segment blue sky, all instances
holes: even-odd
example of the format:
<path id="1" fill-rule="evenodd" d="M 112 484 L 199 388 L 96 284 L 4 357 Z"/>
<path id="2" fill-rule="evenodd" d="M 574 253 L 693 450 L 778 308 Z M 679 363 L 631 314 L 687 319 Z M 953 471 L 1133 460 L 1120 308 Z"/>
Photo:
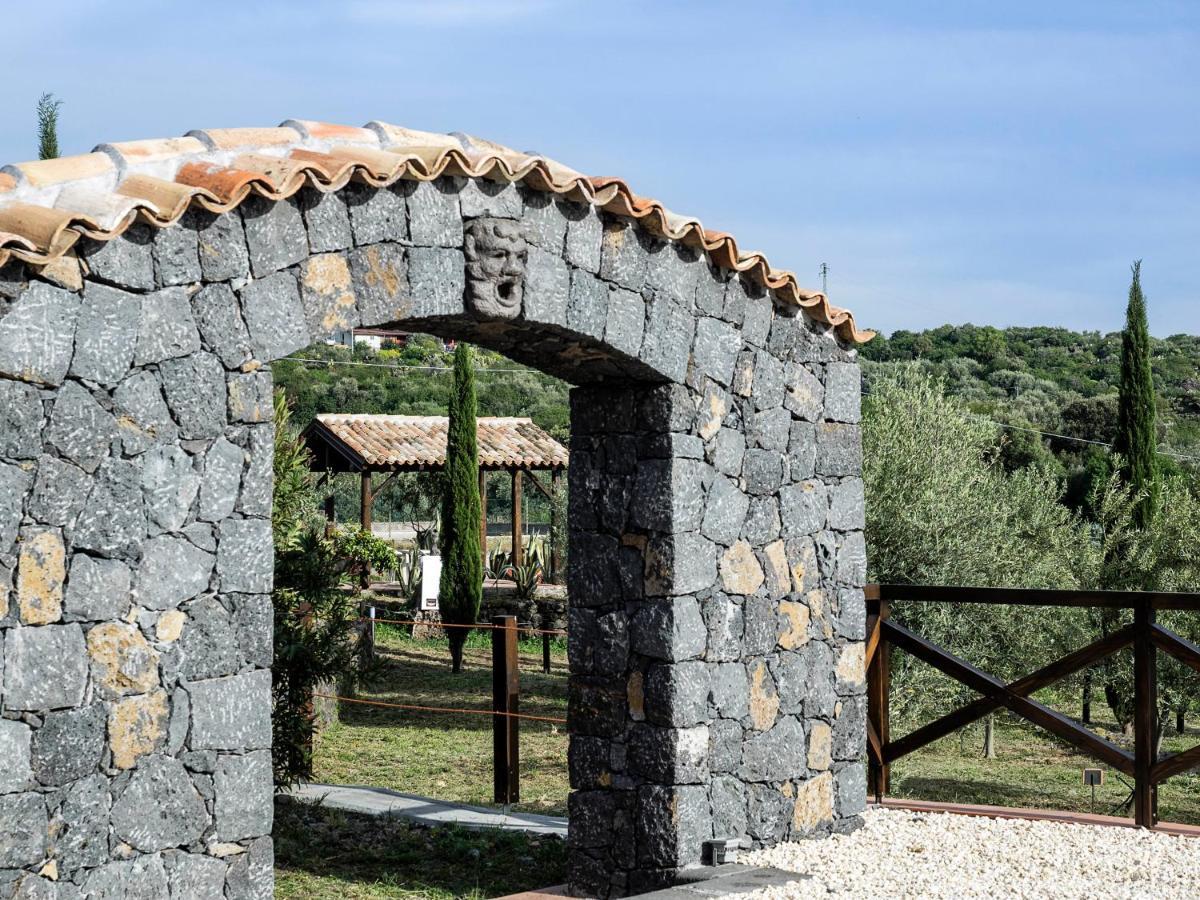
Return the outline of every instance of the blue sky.
<path id="1" fill-rule="evenodd" d="M 829 263 L 831 299 L 854 310 L 862 325 L 887 331 L 952 323 L 1062 325 L 1079 329 L 1119 329 L 1130 260 L 1141 256 L 1154 334 L 1200 333 L 1200 3 L 1045 0 L 867 3 L 508 0 L 374 0 L 170 3 L 145 0 L 47 0 L 6 7 L 1 101 L 9 123 L 0 136 L 0 160 L 18 161 L 34 157 L 33 106 L 44 89 L 63 98 L 61 141 L 64 152 L 85 152 L 99 142 L 180 134 L 192 128 L 275 124 L 290 117 L 361 124 L 373 118 L 433 131 L 462 131 L 552 156 L 588 174 L 622 176 L 638 191 L 721 229 L 817 286 L 819 264 Z"/>

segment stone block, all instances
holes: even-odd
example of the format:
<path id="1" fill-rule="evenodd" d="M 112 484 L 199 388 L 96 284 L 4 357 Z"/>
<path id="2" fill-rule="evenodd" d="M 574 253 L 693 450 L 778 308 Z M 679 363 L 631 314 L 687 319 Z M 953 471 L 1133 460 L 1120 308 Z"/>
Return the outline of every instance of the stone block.
<path id="1" fill-rule="evenodd" d="M 48 819 L 46 803 L 38 793 L 27 792 L 0 795 L 0 835 L 4 835 L 4 840 L 0 840 L 0 867 L 9 869 L 38 866 L 46 859 L 46 848 Z"/>
<path id="2" fill-rule="evenodd" d="M 600 272 L 603 224 L 599 210 L 589 205 L 582 205 L 564 202 L 559 206 L 566 221 L 566 232 L 564 254 L 565 259 L 573 266 L 595 274 Z"/>
<path id="3" fill-rule="evenodd" d="M 640 692 L 641 674 L 636 673 L 636 685 L 632 676 L 629 686 L 611 678 L 603 677 L 573 676 L 568 685 L 568 727 L 572 735 L 587 735 L 610 738 L 623 733 L 628 715 L 639 719 L 643 698 Z"/>
<path id="4" fill-rule="evenodd" d="M 737 662 L 727 662 L 714 665 L 712 669 L 712 703 L 718 717 L 740 721 L 749 714 L 750 685 L 744 664 Z"/>
<path id="5" fill-rule="evenodd" d="M 860 428 L 856 425 L 833 423 L 822 423 L 816 428 L 817 448 L 816 470 L 819 475 L 840 477 L 861 475 L 862 467 L 862 452 Z"/>
<path id="6" fill-rule="evenodd" d="M 632 291 L 613 287 L 608 294 L 606 320 L 604 328 L 604 340 L 612 348 L 632 357 L 637 356 L 642 343 L 645 318 L 645 303 L 640 294 Z"/>
<path id="7" fill-rule="evenodd" d="M 169 709 L 166 691 L 155 690 L 150 692 L 121 699 L 109 705 L 108 735 L 112 766 L 120 770 L 130 769 L 137 765 L 139 760 L 162 748 L 167 738 Z"/>
<path id="8" fill-rule="evenodd" d="M 812 615 L 810 608 L 799 601 L 779 600 L 779 610 L 782 626 L 778 641 L 779 648 L 786 650 L 793 650 L 808 642 L 810 637 L 809 628 Z"/>
<path id="9" fill-rule="evenodd" d="M 76 245 L 76 251 L 86 266 L 91 277 L 124 288 L 142 291 L 150 291 L 156 287 L 153 256 L 153 230 L 149 225 L 135 224 L 122 234 L 110 240 L 102 241 L 85 240 Z"/>
<path id="10" fill-rule="evenodd" d="M 705 658 L 710 661 L 727 661 L 740 659 L 741 647 L 744 631 L 743 608 L 726 595 L 721 593 L 715 593 L 704 601 L 702 606 L 707 632 L 707 645 Z"/>
<path id="11" fill-rule="evenodd" d="M 175 759 L 155 756 L 148 758 L 138 766 L 124 791 L 112 806 L 111 819 L 114 834 L 138 850 L 148 853 L 192 843 L 200 837 L 209 822 L 205 802 L 197 792 L 182 764 Z"/>
<path id="12" fill-rule="evenodd" d="M 194 283 L 201 280 L 202 274 L 199 256 L 198 236 L 195 227 L 190 227 L 185 214 L 185 220 L 175 226 L 153 230 L 152 252 L 157 284 L 164 287 Z"/>
<path id="13" fill-rule="evenodd" d="M 780 712 L 790 715 L 805 713 L 805 700 L 810 695 L 809 672 L 809 654 L 802 652 L 782 652 L 772 666 L 772 673 L 779 699 Z M 818 714 L 812 709 L 808 709 L 810 716 Z"/>
<path id="14" fill-rule="evenodd" d="M 276 201 L 250 194 L 239 208 L 244 226 L 252 275 L 259 279 L 303 261 L 309 254 L 308 240 L 301 211 L 294 198 Z"/>
<path id="15" fill-rule="evenodd" d="M 782 487 L 780 491 L 780 507 L 784 536 L 795 537 L 813 534 L 824 528 L 827 520 L 829 503 L 827 489 L 820 481 L 805 481 Z"/>
<path id="16" fill-rule="evenodd" d="M 578 334 L 598 340 L 603 339 L 607 318 L 608 286 L 592 274 L 575 268 L 571 273 L 571 283 L 568 298 L 567 325 L 570 330 Z"/>
<path id="17" fill-rule="evenodd" d="M 862 640 L 866 637 L 865 617 L 866 613 L 864 592 L 859 588 L 843 588 L 838 591 L 838 605 L 837 628 L 839 634 L 850 640 Z"/>
<path id="18" fill-rule="evenodd" d="M 273 819 L 273 787 L 271 751 L 263 750 L 241 756 L 219 755 L 214 774 L 216 837 L 222 841 L 237 841 L 270 833 Z"/>
<path id="19" fill-rule="evenodd" d="M 584 207 L 561 200 L 557 195 L 520 185 L 519 189 L 524 205 L 524 213 L 522 218 L 527 240 L 532 244 L 557 257 L 561 257 L 563 253 L 567 226 L 567 215 L 582 215 Z"/>
<path id="20" fill-rule="evenodd" d="M 170 893 L 169 900 L 202 900 L 206 898 L 223 898 L 228 865 L 222 860 L 203 854 L 171 850 L 163 853 L 162 860 L 167 876 Z"/>
<path id="21" fill-rule="evenodd" d="M 299 282 L 308 335 L 315 340 L 324 339 L 357 326 L 360 322 L 349 261 L 344 253 L 327 253 L 307 258 L 300 266 Z"/>
<path id="22" fill-rule="evenodd" d="M 346 200 L 355 243 L 361 245 L 377 243 L 381 241 L 403 241 L 408 239 L 408 225 L 404 194 L 408 189 L 403 183 L 382 190 L 365 184 L 352 182 L 341 192 Z"/>
<path id="23" fill-rule="evenodd" d="M 674 240 L 648 242 L 646 287 L 652 291 L 668 295 L 676 302 L 689 310 L 694 309 L 697 282 L 703 271 L 703 266 L 699 262 L 699 252 Z"/>
<path id="24" fill-rule="evenodd" d="M 411 307 L 405 248 L 396 243 L 380 243 L 360 247 L 349 254 L 349 262 L 352 279 L 352 287 L 357 303 L 355 317 L 365 326 L 382 326 L 406 317 Z"/>
<path id="25" fill-rule="evenodd" d="M 254 593 L 267 593 L 272 589 L 274 557 L 270 521 L 258 519 L 226 519 L 219 526 L 219 540 L 217 560 L 217 570 L 223 591 Z"/>
<path id="26" fill-rule="evenodd" d="M 35 459 L 42 451 L 42 431 L 44 424 L 44 412 L 40 393 L 36 388 L 19 382 L 0 379 L 0 456 L 10 459 Z"/>
<path id="27" fill-rule="evenodd" d="M 663 726 L 688 727 L 704 723 L 707 718 L 707 702 L 710 686 L 709 666 L 701 661 L 687 661 L 676 663 L 661 663 L 650 666 L 645 679 L 645 713 L 648 721 Z"/>
<path id="28" fill-rule="evenodd" d="M 765 295 L 759 287 L 755 285 L 746 289 L 747 297 L 742 322 L 742 337 L 748 343 L 758 347 L 764 347 L 771 327 L 774 310 L 771 298 Z"/>
<path id="29" fill-rule="evenodd" d="M 630 624 L 630 633 L 633 650 L 642 655 L 665 661 L 680 661 L 697 658 L 704 653 L 707 641 L 707 628 L 697 600 L 691 597 L 679 597 L 668 601 L 648 603 L 634 614 Z"/>
<path id="30" fill-rule="evenodd" d="M 819 641 L 811 641 L 805 648 L 804 655 L 807 679 L 805 687 L 804 704 L 805 714 L 810 718 L 820 717 L 827 719 L 832 718 L 837 701 L 837 697 L 834 688 L 834 664 L 832 651 L 827 644 Z"/>
<path id="31" fill-rule="evenodd" d="M 722 385 L 728 386 L 732 379 L 733 369 L 742 346 L 741 334 L 735 326 L 716 318 L 704 317 L 697 322 L 693 358 L 694 365 L 701 373 Z"/>
<path id="32" fill-rule="evenodd" d="M 814 374 L 808 366 L 800 363 L 788 363 L 785 369 L 785 387 L 784 406 L 797 417 L 808 422 L 816 422 L 821 420 L 824 407 L 824 387 L 818 376 Z"/>
<path id="33" fill-rule="evenodd" d="M 848 478 L 839 483 L 829 487 L 830 505 L 828 527 L 841 531 L 861 530 L 865 525 L 865 509 L 864 486 L 861 478 Z"/>
<path id="34" fill-rule="evenodd" d="M 5 635 L 4 703 L 9 710 L 45 710 L 80 706 L 87 685 L 88 661 L 82 631 L 76 624 L 10 628 Z"/>
<path id="35" fill-rule="evenodd" d="M 28 516 L 40 524 L 52 526 L 72 526 L 85 503 L 93 483 L 91 478 L 77 466 L 50 455 L 44 455 L 38 459 L 32 493 L 29 497 Z M 0 474 L 0 484 L 10 484 L 2 489 L 9 502 L 20 503 L 23 499 L 22 481 L 13 476 L 11 482 L 5 482 L 4 474 Z M 19 504 L 6 522 L 14 533 L 21 519 Z M 0 524 L 0 549 L 12 543 L 11 538 L 5 539 L 5 524 Z M 25 471 L 14 466 L 1 468 L 11 470 L 27 480 L 31 477 Z"/>
<path id="36" fill-rule="evenodd" d="M 248 427 L 247 465 L 243 475 L 242 486 L 237 508 L 243 515 L 269 518 L 272 510 L 272 471 L 274 447 L 274 426 L 270 423 Z"/>
<path id="37" fill-rule="evenodd" d="M 93 775 L 73 783 L 66 794 L 58 814 L 63 826 L 56 843 L 60 873 L 99 866 L 109 860 L 109 816 L 111 805 L 108 779 L 101 775 Z M 56 900 L 68 900 L 60 891 Z"/>
<path id="38" fill-rule="evenodd" d="M 199 519 L 209 522 L 217 522 L 229 516 L 234 510 L 240 487 L 245 454 L 241 448 L 221 437 L 216 440 L 205 453 L 203 474 L 199 492 Z"/>
<path id="39" fill-rule="evenodd" d="M 70 372 L 74 376 L 105 385 L 115 385 L 128 373 L 138 339 L 138 326 L 142 301 L 139 296 L 94 282 L 87 282 L 84 287 Z"/>
<path id="40" fill-rule="evenodd" d="M 233 617 L 216 597 L 207 596 L 190 603 L 185 610 L 187 617 L 182 629 L 178 645 L 180 676 L 189 680 L 207 679 L 237 673 L 245 664 Z"/>
<path id="41" fill-rule="evenodd" d="M 353 246 L 353 234 L 344 192 L 338 191 L 324 192 L 313 189 L 304 189 L 297 195 L 307 231 L 310 252 L 315 254 L 343 250 Z"/>
<path id="42" fill-rule="evenodd" d="M 571 270 L 558 254 L 544 251 L 537 246 L 529 246 L 524 279 L 523 316 L 528 321 L 551 325 L 563 326 L 567 325 L 567 313 L 570 290 Z"/>
<path id="43" fill-rule="evenodd" d="M 741 725 L 735 720 L 718 719 L 709 722 L 709 768 L 712 773 L 733 773 L 740 767 L 744 731 Z"/>
<path id="44" fill-rule="evenodd" d="M 89 391 L 72 380 L 59 389 L 46 434 L 46 441 L 59 450 L 63 457 L 75 463 L 89 473 L 93 473 L 108 454 L 111 443 L 117 436 L 117 427 L 114 419 L 95 399 Z"/>
<path id="45" fill-rule="evenodd" d="M 226 900 L 272 900 L 274 893 L 274 859 L 272 838 L 263 837 L 250 843 L 247 852 L 236 857 L 230 865 L 226 881 Z"/>
<path id="46" fill-rule="evenodd" d="M 611 787 L 613 782 L 611 742 L 603 738 L 579 736 L 570 741 L 568 749 L 568 764 L 570 785 L 573 790 L 588 790 Z"/>
<path id="47" fill-rule="evenodd" d="M 832 729 L 827 723 L 820 720 L 813 720 L 809 725 L 809 742 L 807 762 L 808 768 L 815 771 L 821 771 L 828 770 L 832 764 Z"/>
<path id="48" fill-rule="evenodd" d="M 0 795 L 10 794 L 26 790 L 32 777 L 30 746 L 31 738 L 31 728 L 24 723 L 6 719 L 0 719 L 0 759 L 4 759 L 4 765 L 0 767 Z"/>
<path id="49" fill-rule="evenodd" d="M 712 779 L 709 785 L 709 792 L 713 818 L 713 834 L 716 839 L 729 839 L 742 837 L 747 832 L 747 794 L 745 785 L 735 778 L 725 777 L 717 777 Z"/>
<path id="50" fill-rule="evenodd" d="M 228 393 L 228 406 L 230 422 L 257 423 L 273 421 L 273 392 L 272 377 L 270 371 L 259 371 L 242 374 L 234 372 L 227 377 Z"/>
<path id="51" fill-rule="evenodd" d="M 838 817 L 843 818 L 860 814 L 866 809 L 866 766 L 861 763 L 851 763 L 835 775 L 835 808 Z"/>
<path id="52" fill-rule="evenodd" d="M 183 527 L 198 491 L 201 479 L 195 470 L 192 458 L 177 445 L 159 445 L 146 453 L 143 459 L 142 482 L 146 512 L 151 523 L 163 531 L 177 531 Z"/>
<path id="53" fill-rule="evenodd" d="M 203 439 L 215 437 L 222 433 L 226 423 L 225 372 L 217 357 L 205 352 L 199 352 L 189 356 L 165 361 L 159 367 L 168 406 L 178 427 L 180 436 L 186 439 Z"/>
<path id="54" fill-rule="evenodd" d="M 136 553 L 146 535 L 147 525 L 143 507 L 140 464 L 133 461 L 110 458 L 100 466 L 94 483 L 83 508 L 79 513 L 71 537 L 74 550 L 89 550 L 106 555 Z"/>
<path id="55" fill-rule="evenodd" d="M 704 480 L 708 467 L 703 461 L 683 459 L 651 459 L 638 462 L 631 514 L 633 523 L 649 530 L 671 533 L 693 531 L 699 528 L 705 512 Z"/>
<path id="56" fill-rule="evenodd" d="M 264 362 L 270 362 L 302 349 L 312 342 L 306 325 L 305 314 L 295 276 L 289 272 L 278 272 L 248 283 L 239 293 L 244 317 L 255 357 Z"/>
<path id="57" fill-rule="evenodd" d="M 403 188 L 409 191 L 407 198 L 409 237 L 414 245 L 420 247 L 439 247 L 458 248 L 462 246 L 464 238 L 462 219 L 464 214 L 461 210 L 457 185 L 450 179 L 440 179 L 433 182 L 403 182 Z"/>
<path id="58" fill-rule="evenodd" d="M 702 440 L 707 441 L 714 437 L 721 428 L 730 410 L 730 399 L 727 392 L 723 388 L 710 381 L 705 384 L 699 405 L 697 421 L 697 436 Z"/>
<path id="59" fill-rule="evenodd" d="M 719 566 L 719 571 L 722 590 L 729 594 L 748 596 L 753 595 L 764 583 L 765 577 L 762 567 L 750 545 L 746 541 L 738 540 L 722 554 Z"/>
<path id="60" fill-rule="evenodd" d="M 823 772 L 797 785 L 795 809 L 792 825 L 797 837 L 812 833 L 819 827 L 831 821 L 834 815 L 833 796 L 833 775 L 828 772 Z"/>
<path id="61" fill-rule="evenodd" d="M 628 773 L 662 784 L 700 784 L 706 780 L 709 737 L 707 726 L 701 725 L 689 728 L 662 728 L 647 724 L 635 724 L 630 729 L 627 752 Z"/>
<path id="62" fill-rule="evenodd" d="M 792 417 L 791 413 L 781 407 L 755 413 L 747 417 L 746 422 L 747 442 L 754 447 L 782 452 L 788 449 Z"/>
<path id="63" fill-rule="evenodd" d="M 242 317 L 237 296 L 228 284 L 216 283 L 207 285 L 191 297 L 194 317 L 206 348 L 217 355 L 227 369 L 237 369 L 253 358 L 254 354 L 248 331 Z"/>
<path id="64" fill-rule="evenodd" d="M 17 569 L 16 599 L 21 623 L 25 625 L 46 625 L 59 621 L 62 616 L 63 588 L 66 580 L 65 549 L 61 535 L 54 531 L 39 531 L 26 534 L 21 542 Z"/>
<path id="65" fill-rule="evenodd" d="M 121 622 L 106 622 L 92 628 L 87 634 L 87 647 L 92 666 L 92 678 L 100 697 L 112 699 L 132 694 L 144 694 L 159 684 L 158 655 L 135 625 Z"/>
<path id="66" fill-rule="evenodd" d="M 135 593 L 137 601 L 146 608 L 160 610 L 173 608 L 207 590 L 214 567 L 214 555 L 198 548 L 184 537 L 176 535 L 162 535 L 147 541 L 137 575 Z"/>
<path id="67" fill-rule="evenodd" d="M 795 420 L 792 424 L 789 440 L 787 461 L 788 465 L 788 478 L 792 481 L 799 481 L 813 478 L 816 473 L 817 441 L 815 424 Z"/>
<path id="68" fill-rule="evenodd" d="M 749 497 L 739 489 L 734 481 L 719 474 L 714 478 L 705 503 L 701 531 L 705 536 L 718 543 L 727 546 L 733 544 L 742 530 L 751 501 Z"/>
<path id="69" fill-rule="evenodd" d="M 659 596 L 693 594 L 709 589 L 717 582 L 717 546 L 698 532 L 684 532 L 654 538 L 648 544 L 645 559 L 645 594 L 650 597 Z"/>
<path id="70" fill-rule="evenodd" d="M 843 535 L 838 541 L 836 563 L 836 580 L 841 584 L 857 587 L 865 584 L 867 565 L 865 539 L 861 530 Z"/>
<path id="71" fill-rule="evenodd" d="M 646 246 L 651 239 L 626 220 L 618 218 L 604 218 L 601 245 L 600 278 L 639 293 L 645 285 L 648 256 Z"/>
<path id="72" fill-rule="evenodd" d="M 17 537 L 27 496 L 34 484 L 33 476 L 22 467 L 0 463 L 0 557 L 8 555 Z"/>
<path id="73" fill-rule="evenodd" d="M 628 662 L 630 632 L 628 618 L 623 610 L 600 614 L 592 610 L 571 608 L 568 612 L 569 631 L 568 642 L 573 658 L 573 671 L 599 675 L 620 675 L 624 673 Z"/>
<path id="74" fill-rule="evenodd" d="M 783 525 L 779 512 L 778 500 L 773 496 L 757 496 L 751 498 L 740 535 L 753 546 L 763 546 L 779 537 Z"/>
<path id="75" fill-rule="evenodd" d="M 465 275 L 465 261 L 461 250 L 415 247 L 409 250 L 408 270 L 410 294 L 412 306 L 409 315 L 414 318 L 462 315 L 464 307 Z"/>
<path id="76" fill-rule="evenodd" d="M 93 773 L 100 762 L 105 745 L 106 714 L 103 705 L 97 704 L 80 709 L 64 710 L 47 714 L 40 729 L 35 733 L 32 746 L 32 759 L 33 773 L 42 785 L 57 786 L 68 784 Z"/>
<path id="77" fill-rule="evenodd" d="M 751 733 L 744 742 L 742 764 L 738 774 L 745 782 L 782 782 L 801 776 L 805 773 L 806 741 L 803 727 L 799 720 L 792 716 L 782 716 L 770 730 L 759 733 Z"/>
<path id="78" fill-rule="evenodd" d="M 638 862 L 643 865 L 666 868 L 682 867 L 699 863 L 703 842 L 711 837 L 711 822 L 707 788 L 702 785 L 667 786 L 644 785 L 637 790 L 636 836 Z"/>
<path id="79" fill-rule="evenodd" d="M 222 678 L 192 682 L 186 685 L 191 701 L 192 720 L 190 744 L 192 750 L 248 750 L 269 748 L 271 744 L 271 676 L 269 670 L 256 670 L 252 672 Z"/>
<path id="80" fill-rule="evenodd" d="M 743 653 L 748 656 L 760 656 L 770 652 L 775 648 L 778 635 L 776 605 L 771 599 L 760 593 L 746 599 L 743 605 L 744 634 L 743 641 Z"/>
<path id="81" fill-rule="evenodd" d="M 190 215 L 194 215 L 197 229 L 199 257 L 204 280 L 212 283 L 247 277 L 250 273 L 249 253 L 241 216 L 223 214 L 217 215 L 194 210 Z"/>
<path id="82" fill-rule="evenodd" d="M 782 362 L 768 351 L 760 349 L 755 356 L 754 367 L 753 390 L 750 398 L 756 410 L 768 410 L 782 405 L 785 397 L 784 367 Z"/>
<path id="83" fill-rule="evenodd" d="M 117 388 L 113 396 L 117 421 L 117 429 L 126 455 L 138 455 L 157 442 L 170 443 L 178 437 L 178 429 L 172 418 L 164 397 L 162 384 L 151 371 L 137 371 L 123 381 Z"/>
<path id="84" fill-rule="evenodd" d="M 112 862 L 91 870 L 83 882 L 84 897 L 88 900 L 163 900 L 170 895 L 161 856 L 155 855 Z"/>
<path id="85" fill-rule="evenodd" d="M 695 325 L 695 317 L 688 309 L 671 299 L 665 294 L 655 294 L 647 304 L 647 314 L 640 359 L 653 369 L 675 382 L 681 382 L 686 378 Z"/>
<path id="86" fill-rule="evenodd" d="M 0 322 L 0 373 L 17 379 L 54 385 L 61 383 L 68 371 L 72 359 L 76 327 L 80 304 L 78 296 L 43 282 L 33 282 L 12 305 Z"/>
<path id="87" fill-rule="evenodd" d="M 519 188 L 515 183 L 505 182 L 497 182 L 476 178 L 463 179 L 461 189 L 458 193 L 462 218 L 493 217 L 520 219 L 524 211 L 524 203 Z"/>
<path id="88" fill-rule="evenodd" d="M 749 784 L 747 788 L 747 832 L 759 844 L 769 846 L 778 843 L 784 839 L 794 811 L 794 800 L 791 795 L 790 784 L 782 787 L 765 784 Z"/>
<path id="89" fill-rule="evenodd" d="M 708 457 L 716 470 L 724 475 L 736 476 L 741 475 L 745 450 L 745 439 L 743 434 L 735 428 L 721 428 L 711 440 L 708 449 Z"/>
<path id="90" fill-rule="evenodd" d="M 854 363 L 831 362 L 826 365 L 825 402 L 824 415 L 827 420 L 848 423 L 858 423 L 861 417 L 861 375 L 859 366 Z"/>
<path id="91" fill-rule="evenodd" d="M 779 489 L 783 479 L 783 455 L 778 451 L 753 448 L 746 450 L 743 457 L 742 475 L 745 481 L 747 491 L 754 495 L 763 495 L 774 494 Z"/>
<path id="92" fill-rule="evenodd" d="M 179 287 L 173 287 L 142 296 L 134 364 L 140 366 L 189 355 L 201 349 L 200 335 L 194 320 L 187 290 Z"/>

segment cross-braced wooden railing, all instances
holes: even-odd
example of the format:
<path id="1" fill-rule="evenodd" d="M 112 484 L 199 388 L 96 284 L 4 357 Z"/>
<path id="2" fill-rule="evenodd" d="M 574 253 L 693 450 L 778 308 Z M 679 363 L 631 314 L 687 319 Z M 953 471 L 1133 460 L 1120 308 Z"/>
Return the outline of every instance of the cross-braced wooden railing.
<path id="1" fill-rule="evenodd" d="M 1157 822 L 1157 784 L 1200 765 L 1200 746 L 1156 759 L 1157 703 L 1156 653 L 1160 649 L 1200 673 L 1200 648 L 1156 623 L 1156 613 L 1161 610 L 1200 611 L 1200 594 L 1137 592 L 1043 590 L 876 584 L 867 586 L 868 745 L 869 789 L 880 803 L 889 789 L 889 764 L 1000 708 L 1004 707 L 1135 780 L 1133 814 L 1136 824 L 1148 827 Z M 952 654 L 890 618 L 892 601 L 943 602 L 1131 609 L 1135 622 L 1008 684 Z M 1133 646 L 1135 682 L 1133 754 L 1091 731 L 1072 719 L 1031 698 L 1031 694 L 1100 661 L 1129 645 Z M 894 645 L 979 693 L 981 697 L 893 741 L 889 726 L 890 652 Z"/>

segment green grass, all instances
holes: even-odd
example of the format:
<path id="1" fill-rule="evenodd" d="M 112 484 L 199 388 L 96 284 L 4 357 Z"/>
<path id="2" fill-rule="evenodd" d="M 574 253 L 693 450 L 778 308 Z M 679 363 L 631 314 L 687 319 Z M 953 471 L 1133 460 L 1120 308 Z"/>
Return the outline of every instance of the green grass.
<path id="1" fill-rule="evenodd" d="M 277 801 L 274 834 L 276 857 L 276 899 L 283 900 L 390 900 L 394 898 L 428 898 L 434 900 L 495 897 L 565 881 L 565 846 L 561 839 L 517 833 L 471 831 L 453 826 L 426 828 L 397 819 L 352 814 L 283 798 Z"/>

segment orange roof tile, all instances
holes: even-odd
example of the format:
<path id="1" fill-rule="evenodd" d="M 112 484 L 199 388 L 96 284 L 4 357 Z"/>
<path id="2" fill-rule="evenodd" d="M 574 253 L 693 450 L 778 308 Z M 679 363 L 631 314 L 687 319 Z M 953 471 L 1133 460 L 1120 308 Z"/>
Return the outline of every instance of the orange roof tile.
<path id="1" fill-rule="evenodd" d="M 832 305 L 823 293 L 802 288 L 792 272 L 773 268 L 761 252 L 741 250 L 729 234 L 705 229 L 698 220 L 673 213 L 656 200 L 636 195 L 621 178 L 589 178 L 553 160 L 520 152 L 475 137 L 432 134 L 374 121 L 363 128 L 289 119 L 277 128 L 245 128 L 193 131 L 183 138 L 155 139 L 100 145 L 90 154 L 5 166 L 0 173 L 0 266 L 13 257 L 40 266 L 66 253 L 82 234 L 101 241 L 119 235 L 139 219 L 160 227 L 170 227 L 193 205 L 218 213 L 233 209 L 253 194 L 277 201 L 290 196 L 307 185 L 324 192 L 342 189 L 352 178 L 379 188 L 401 179 L 429 180 L 446 175 L 514 182 L 602 208 L 612 215 L 633 219 L 658 236 L 702 249 L 716 266 L 743 273 L 772 291 L 779 300 L 803 307 L 811 317 L 834 326 L 844 340 L 862 343 L 875 333 L 858 329 L 850 312 Z"/>
<path id="2" fill-rule="evenodd" d="M 351 453 L 358 465 L 370 470 L 437 468 L 445 465 L 448 417 L 357 414 L 320 414 L 304 431 L 310 445 L 320 442 Z M 568 464 L 568 450 L 528 418 L 479 417 L 477 421 L 477 438 L 480 466 L 491 469 L 523 468 L 534 469 L 562 468 Z"/>

